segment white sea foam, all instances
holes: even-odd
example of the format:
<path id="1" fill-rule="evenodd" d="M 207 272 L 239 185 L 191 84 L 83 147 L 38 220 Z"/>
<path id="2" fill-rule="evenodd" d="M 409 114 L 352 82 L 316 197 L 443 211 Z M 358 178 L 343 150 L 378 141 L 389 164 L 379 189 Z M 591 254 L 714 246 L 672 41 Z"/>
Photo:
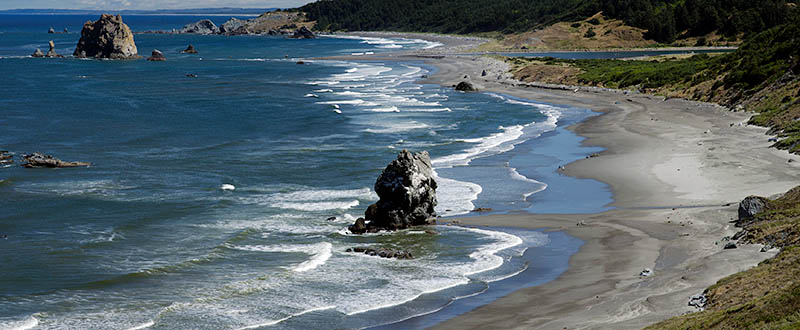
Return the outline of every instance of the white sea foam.
<path id="1" fill-rule="evenodd" d="M 409 131 L 419 129 L 429 128 L 430 126 L 426 124 L 415 121 L 405 122 L 400 122 L 395 121 L 391 122 L 387 122 L 381 123 L 380 128 L 370 128 L 363 130 L 366 132 L 378 134 L 392 133 L 396 133 Z"/>
<path id="2" fill-rule="evenodd" d="M 305 253 L 311 255 L 310 259 L 288 268 L 295 272 L 305 272 L 316 268 L 326 263 L 332 255 L 332 244 L 328 242 L 322 242 L 320 243 L 305 245 L 275 245 L 237 246 L 229 245 L 230 248 L 244 251 L 261 252 Z"/>
<path id="3" fill-rule="evenodd" d="M 436 213 L 446 216 L 451 216 L 467 214 L 476 208 L 473 203 L 482 191 L 482 187 L 477 184 L 469 182 L 455 180 L 438 176 L 435 172 L 435 179 L 438 184 L 437 193 L 438 204 L 436 207 Z"/>
<path id="4" fill-rule="evenodd" d="M 466 166 L 475 158 L 479 156 L 486 156 L 499 154 L 513 149 L 513 142 L 520 138 L 523 134 L 523 130 L 526 126 L 518 125 L 507 127 L 499 126 L 501 132 L 495 133 L 486 137 L 473 139 L 464 139 L 462 142 L 477 144 L 472 147 L 464 150 L 464 152 L 438 158 L 431 161 L 433 165 L 440 168 L 445 167 L 462 166 Z M 518 143 L 523 141 L 517 141 Z"/>
<path id="5" fill-rule="evenodd" d="M 464 274 L 468 276 L 484 272 L 498 268 L 503 264 L 503 258 L 497 255 L 498 252 L 522 244 L 523 240 L 518 236 L 498 231 L 493 231 L 475 228 L 457 227 L 460 229 L 484 235 L 494 242 L 487 245 L 470 254 L 470 258 L 477 261 L 473 269 Z"/>
<path id="6" fill-rule="evenodd" d="M 509 170 L 511 178 L 517 180 L 531 183 L 539 185 L 539 188 L 533 191 L 526 193 L 523 195 L 525 199 L 534 194 L 545 190 L 548 186 L 547 184 L 524 176 L 519 173 L 516 168 L 510 167 Z"/>
<path id="7" fill-rule="evenodd" d="M 338 210 L 346 210 L 357 206 L 361 203 L 357 200 L 353 200 L 349 201 L 339 201 L 317 202 L 280 202 L 271 204 L 271 206 L 279 208 L 307 211 L 315 211 Z"/>
<path id="8" fill-rule="evenodd" d="M 399 108 L 395 106 L 389 106 L 391 107 L 373 108 L 368 110 L 368 111 L 373 112 L 400 112 Z"/>
<path id="9" fill-rule="evenodd" d="M 0 320 L 0 329 L 19 330 L 26 330 L 34 328 L 39 325 L 39 320 L 32 315 L 22 320 L 10 320 L 8 321 Z"/>
<path id="10" fill-rule="evenodd" d="M 129 330 L 139 330 L 149 328 L 156 324 L 155 323 L 155 322 L 151 320 L 140 325 L 138 325 L 128 329 Z"/>
<path id="11" fill-rule="evenodd" d="M 236 330 L 242 330 L 255 329 L 275 325 L 288 320 L 292 318 L 301 316 L 312 312 L 326 310 L 335 308 L 335 306 L 325 306 L 323 307 L 312 308 L 298 313 L 293 314 L 281 319 L 277 320 L 272 320 L 253 325 L 242 327 Z"/>

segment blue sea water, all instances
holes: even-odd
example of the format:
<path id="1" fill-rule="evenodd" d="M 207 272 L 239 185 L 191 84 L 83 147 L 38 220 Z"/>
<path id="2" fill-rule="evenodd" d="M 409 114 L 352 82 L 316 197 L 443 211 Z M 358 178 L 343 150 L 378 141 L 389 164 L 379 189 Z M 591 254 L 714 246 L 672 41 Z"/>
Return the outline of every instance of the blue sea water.
<path id="1" fill-rule="evenodd" d="M 580 146 L 581 139 L 562 127 L 593 115 L 592 111 L 492 94 L 464 94 L 442 86 L 416 84 L 417 79 L 436 70 L 420 63 L 324 61 L 316 57 L 435 47 L 429 41 L 401 39 L 321 37 L 312 41 L 263 36 L 236 37 L 140 34 L 135 36 L 140 55 L 157 48 L 167 54 L 168 62 L 37 59 L 27 56 L 54 39 L 59 54 L 71 55 L 87 16 L 4 16 L 0 16 L 0 134 L 0 148 L 19 154 L 40 151 L 67 160 L 92 161 L 92 167 L 79 169 L 25 169 L 15 165 L 0 169 L 0 236 L 0 306 L 0 328 L 83 329 L 138 329 L 359 328 L 414 321 L 418 315 L 438 315 L 436 321 L 475 307 L 469 298 L 493 288 L 483 298 L 555 279 L 582 242 L 563 234 L 503 228 L 436 227 L 436 236 L 415 230 L 364 236 L 349 235 L 344 228 L 378 198 L 371 188 L 380 171 L 401 149 L 428 150 L 439 177 L 439 214 L 446 216 L 468 215 L 474 207 L 489 207 L 500 213 L 515 211 L 582 213 L 603 210 L 612 198 L 605 184 L 557 175 L 557 167 L 599 150 Z M 125 16 L 133 31 L 168 30 L 201 19 L 188 16 Z M 389 260 L 344 252 L 351 246 L 393 247 L 411 251 L 417 257 L 411 261 Z M 179 54 L 189 43 L 198 48 L 199 55 Z M 65 34 L 46 34 L 48 27 L 73 31 Z M 431 314 L 449 304 L 461 307 Z"/>

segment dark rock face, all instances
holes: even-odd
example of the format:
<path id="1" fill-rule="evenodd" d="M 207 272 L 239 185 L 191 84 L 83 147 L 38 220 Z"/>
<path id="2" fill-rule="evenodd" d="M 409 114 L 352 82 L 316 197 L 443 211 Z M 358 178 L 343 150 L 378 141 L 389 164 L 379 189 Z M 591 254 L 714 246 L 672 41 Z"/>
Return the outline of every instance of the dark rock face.
<path id="1" fill-rule="evenodd" d="M 207 35 L 210 34 L 219 34 L 220 30 L 211 20 L 206 19 L 193 23 L 185 25 L 178 33 L 195 34 Z"/>
<path id="2" fill-rule="evenodd" d="M 455 89 L 458 91 L 472 92 L 479 91 L 469 82 L 463 81 L 456 85 Z"/>
<path id="3" fill-rule="evenodd" d="M 147 57 L 147 61 L 166 61 L 166 58 L 162 52 L 156 49 L 155 48 L 152 52 L 151 56 L 148 59 Z"/>
<path id="4" fill-rule="evenodd" d="M 307 27 L 303 26 L 301 28 L 297 29 L 291 37 L 291 38 L 300 39 L 312 39 L 316 37 L 313 32 L 308 29 Z"/>
<path id="5" fill-rule="evenodd" d="M 738 209 L 738 213 L 739 221 L 745 220 L 751 218 L 764 210 L 767 204 L 767 199 L 762 197 L 756 196 L 749 196 L 740 202 Z"/>
<path id="6" fill-rule="evenodd" d="M 185 50 L 181 51 L 181 53 L 190 54 L 198 54 L 197 50 L 190 44 Z"/>
<path id="7" fill-rule="evenodd" d="M 130 59 L 139 59 L 138 51 L 134 41 L 134 37 L 132 32 L 128 26 L 124 23 L 120 15 L 115 16 L 107 14 L 103 14 L 99 20 L 86 22 L 81 32 L 81 36 L 73 56 L 80 58 Z"/>
<path id="8" fill-rule="evenodd" d="M 353 233 L 362 232 L 366 226 L 366 231 L 371 232 L 382 230 L 397 230 L 414 226 L 434 224 L 436 215 L 434 208 L 437 204 L 436 193 L 437 184 L 434 179 L 430 158 L 427 152 L 413 154 L 407 150 L 403 150 L 394 161 L 387 166 L 376 181 L 374 188 L 380 199 L 377 203 L 370 205 L 365 213 L 365 219 L 360 219 L 350 228 Z"/>
<path id="9" fill-rule="evenodd" d="M 91 163 L 85 162 L 66 162 L 56 158 L 50 155 L 47 155 L 36 152 L 36 153 L 21 156 L 26 163 L 21 166 L 28 168 L 52 168 L 75 167 L 87 167 L 91 165 Z"/>
<path id="10" fill-rule="evenodd" d="M 728 242 L 730 243 L 725 244 L 724 249 L 736 249 L 737 247 L 736 243 L 732 242 Z"/>
<path id="11" fill-rule="evenodd" d="M 364 218 L 358 218 L 354 224 L 349 226 L 348 228 L 352 233 L 357 234 L 363 234 L 367 232 L 367 227 Z"/>
<path id="12" fill-rule="evenodd" d="M 31 56 L 37 58 L 41 58 L 45 56 L 41 49 L 37 48 Z"/>

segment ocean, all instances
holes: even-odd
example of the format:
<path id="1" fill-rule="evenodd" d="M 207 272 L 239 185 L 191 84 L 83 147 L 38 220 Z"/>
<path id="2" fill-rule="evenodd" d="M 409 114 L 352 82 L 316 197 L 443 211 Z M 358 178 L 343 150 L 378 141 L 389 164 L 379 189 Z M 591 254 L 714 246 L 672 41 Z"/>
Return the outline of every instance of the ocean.
<path id="1" fill-rule="evenodd" d="M 325 56 L 363 54 L 437 47 L 435 43 L 413 39 L 324 36 L 310 41 L 268 36 L 213 36 L 136 34 L 135 39 L 141 56 L 157 48 L 165 53 L 168 62 L 39 59 L 28 56 L 54 39 L 58 54 L 72 55 L 83 22 L 97 17 L 73 15 L 0 15 L 0 133 L 0 149 L 19 154 L 41 151 L 65 160 L 92 162 L 90 168 L 24 169 L 17 163 L 0 168 L 0 285 L 0 329 L 233 329 L 402 328 L 427 326 L 467 311 L 517 289 L 554 280 L 583 242 L 563 233 L 503 228 L 433 227 L 435 235 L 418 229 L 358 236 L 345 230 L 378 197 L 371 188 L 383 168 L 403 149 L 429 152 L 438 177 L 438 213 L 444 217 L 473 216 L 476 207 L 491 208 L 492 212 L 589 213 L 608 209 L 612 194 L 604 183 L 559 175 L 557 167 L 599 151 L 564 127 L 597 114 L 589 110 L 487 93 L 460 93 L 451 88 L 415 82 L 437 70 L 420 62 L 333 61 L 314 59 Z M 123 19 L 134 31 L 169 30 L 203 18 L 191 16 L 128 16 Z M 413 252 L 414 260 L 391 260 L 344 252 L 354 246 L 391 247 Z M 191 43 L 199 55 L 179 54 Z M 70 33 L 46 34 L 50 26 Z M 219 25 L 228 17 L 212 17 Z"/>

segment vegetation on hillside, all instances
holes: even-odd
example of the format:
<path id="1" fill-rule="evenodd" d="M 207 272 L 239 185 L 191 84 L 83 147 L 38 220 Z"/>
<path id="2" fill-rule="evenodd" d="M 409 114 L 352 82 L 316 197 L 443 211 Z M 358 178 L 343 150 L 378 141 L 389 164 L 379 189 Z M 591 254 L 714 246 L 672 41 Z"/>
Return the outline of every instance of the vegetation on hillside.
<path id="1" fill-rule="evenodd" d="M 669 59 L 662 61 L 532 59 L 517 58 L 510 59 L 515 77 L 522 80 L 536 76 L 531 66 L 545 67 L 550 66 L 577 68 L 572 79 L 566 81 L 582 84 L 615 88 L 636 88 L 659 94 L 720 103 L 732 107 L 741 107 L 759 113 L 749 121 L 753 124 L 771 127 L 771 133 L 778 135 L 780 139 L 774 146 L 800 154 L 800 14 L 795 10 L 786 23 L 753 36 L 735 52 L 719 56 L 697 55 L 687 59 Z"/>
<path id="2" fill-rule="evenodd" d="M 602 11 L 606 17 L 623 20 L 627 25 L 648 30 L 646 37 L 662 43 L 670 43 L 680 37 L 702 36 L 715 30 L 732 39 L 776 26 L 784 22 L 790 8 L 796 7 L 796 3 L 783 0 L 543 0 L 535 1 L 513 0 L 409 0 L 388 2 L 381 0 L 321 0 L 299 8 L 308 14 L 309 18 L 317 22 L 316 29 L 337 31 L 382 30 L 451 33 L 462 34 L 488 32 L 518 33 L 545 27 L 557 22 L 582 20 Z"/>
<path id="3" fill-rule="evenodd" d="M 768 200 L 765 210 L 748 220 L 743 229 L 746 233 L 744 241 L 782 247 L 782 251 L 774 257 L 764 261 L 752 269 L 724 278 L 706 290 L 707 303 L 704 311 L 676 317 L 651 326 L 647 329 L 797 329 L 800 325 L 800 276 L 796 276 L 800 268 L 800 187 L 796 187 L 777 200 Z"/>

